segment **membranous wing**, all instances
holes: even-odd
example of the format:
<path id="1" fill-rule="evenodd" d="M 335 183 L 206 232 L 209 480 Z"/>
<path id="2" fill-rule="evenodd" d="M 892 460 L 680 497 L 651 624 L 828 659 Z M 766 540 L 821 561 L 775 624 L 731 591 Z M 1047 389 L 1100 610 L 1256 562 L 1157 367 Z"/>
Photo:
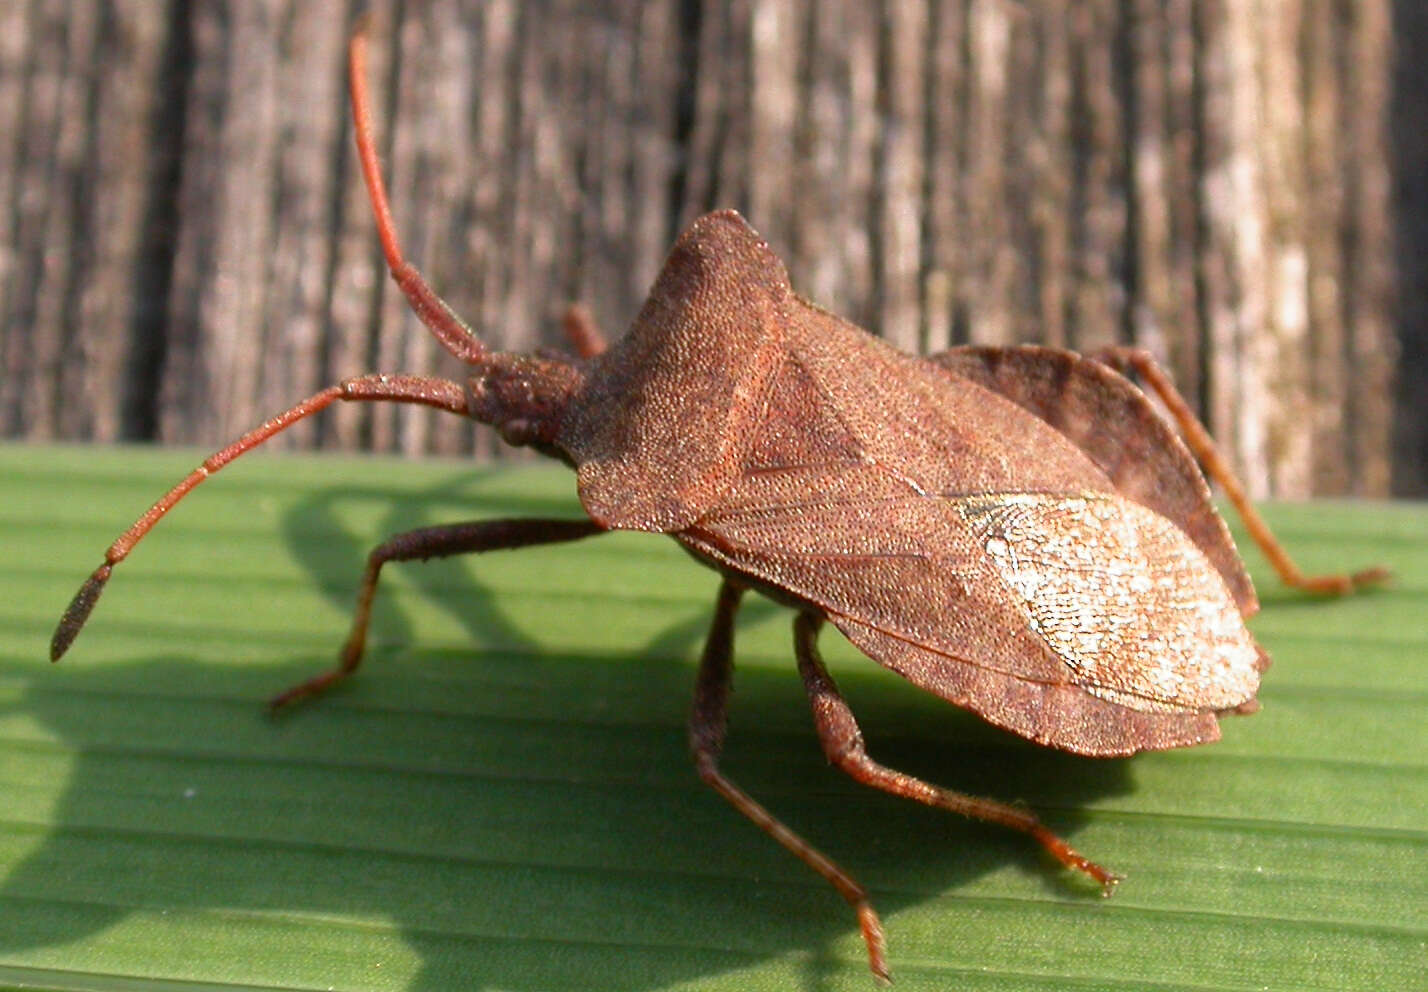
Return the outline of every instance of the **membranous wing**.
<path id="1" fill-rule="evenodd" d="M 1218 736 L 1216 713 L 1252 705 L 1263 657 L 1246 629 L 1230 588 L 1206 555 L 1171 521 L 1125 496 L 1061 434 L 1001 397 L 971 385 L 944 404 L 934 384 L 903 376 L 887 403 L 844 417 L 837 390 L 815 352 L 791 357 L 776 377 L 760 430 L 747 439 L 741 472 L 706 514 L 676 535 L 690 549 L 763 588 L 816 606 L 864 652 L 909 680 L 1006 728 L 1049 745 L 1090 754 L 1119 754 L 1198 742 Z M 962 448 L 968 463 L 956 466 L 954 450 L 939 458 L 938 445 Z"/>
<path id="2" fill-rule="evenodd" d="M 1208 486 L 1188 448 L 1137 387 L 1105 364 L 1062 349 L 1027 345 L 1019 346 L 960 346 L 925 359 L 960 380 L 971 381 L 1012 401 L 1051 426 L 1082 450 L 1111 480 L 1117 492 L 1171 520 L 1206 554 L 1227 583 L 1243 615 L 1248 616 L 1258 609 L 1253 588 L 1223 520 L 1211 502 Z"/>

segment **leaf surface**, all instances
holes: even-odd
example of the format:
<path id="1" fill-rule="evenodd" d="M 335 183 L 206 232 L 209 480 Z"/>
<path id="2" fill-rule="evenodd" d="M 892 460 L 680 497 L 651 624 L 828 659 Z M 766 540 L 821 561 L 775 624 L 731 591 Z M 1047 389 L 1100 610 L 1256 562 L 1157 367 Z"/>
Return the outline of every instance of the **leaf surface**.
<path id="1" fill-rule="evenodd" d="M 0 447 L 0 987 L 53 989 L 636 990 L 872 989 L 852 915 L 834 892 L 699 785 L 687 757 L 684 726 L 695 663 L 718 581 L 666 539 L 622 533 L 552 548 L 387 569 L 365 666 L 352 682 L 280 719 L 266 718 L 261 701 L 334 660 L 367 548 L 386 534 L 438 522 L 498 516 L 579 514 L 571 474 L 546 466 L 506 468 L 333 457 L 253 456 L 199 488 L 119 568 L 87 628 L 58 667 L 44 660 L 52 624 L 109 541 L 194 463 L 191 455 L 139 449 Z M 884 917 L 898 989 L 1021 990 L 1382 990 L 1428 986 L 1428 506 L 1319 504 L 1269 507 L 1269 520 L 1309 570 L 1386 563 L 1398 576 L 1392 587 L 1348 600 L 1320 603 L 1279 589 L 1252 548 L 1245 551 L 1265 605 L 1253 628 L 1274 656 L 1257 716 L 1225 720 L 1225 740 L 1208 747 L 1099 762 L 1036 748 L 923 694 L 825 632 L 822 644 L 879 760 L 955 788 L 1026 802 L 1084 852 L 1128 876 L 1111 900 L 1054 867 L 1026 839 L 867 791 L 827 767 L 817 746 L 793 663 L 787 610 L 754 599 L 741 618 L 727 772 L 865 883 Z"/>

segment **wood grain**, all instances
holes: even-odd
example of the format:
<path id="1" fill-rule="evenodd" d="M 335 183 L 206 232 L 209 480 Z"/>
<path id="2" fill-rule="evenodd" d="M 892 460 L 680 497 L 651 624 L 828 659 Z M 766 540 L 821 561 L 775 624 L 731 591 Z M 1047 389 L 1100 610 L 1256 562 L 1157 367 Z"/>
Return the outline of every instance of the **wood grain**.
<path id="1" fill-rule="evenodd" d="M 726 3 L 374 1 L 373 86 L 394 208 L 410 253 L 457 309 L 498 347 L 559 345 L 559 312 L 569 300 L 585 302 L 609 334 L 623 332 L 679 227 L 710 207 L 736 206 L 773 242 L 803 293 L 913 351 L 969 342 L 1040 342 L 1086 348 L 1133 340 L 1160 355 L 1260 496 L 1422 492 L 1424 309 L 1394 298 L 1399 269 L 1421 264 L 1395 238 L 1417 223 L 1394 214 L 1394 171 L 1411 168 L 1417 144 L 1388 130 L 1389 111 L 1413 121 L 1402 48 L 1424 32 L 1395 38 L 1392 1 L 1251 3 L 1246 0 L 1091 0 L 1068 7 L 1039 0 L 925 0 L 883 5 L 742 0 Z M 352 156 L 341 60 L 353 4 L 29 0 L 4 6 L 0 51 L 0 247 L 0 435 L 214 445 L 337 378 L 365 371 L 460 373 L 422 335 L 384 279 Z M 423 410 L 341 410 L 284 438 L 284 445 L 494 455 L 501 448 L 487 433 Z"/>

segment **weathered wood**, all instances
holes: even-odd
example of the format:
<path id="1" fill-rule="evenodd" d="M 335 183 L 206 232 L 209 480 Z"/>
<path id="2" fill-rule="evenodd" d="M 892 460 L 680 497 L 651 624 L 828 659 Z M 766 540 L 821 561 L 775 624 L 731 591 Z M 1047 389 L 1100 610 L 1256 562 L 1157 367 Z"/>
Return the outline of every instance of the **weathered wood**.
<path id="1" fill-rule="evenodd" d="M 1428 119 L 1428 60 L 1422 56 L 1428 48 L 1428 6 L 1413 0 L 1395 0 L 1392 6 L 1394 38 L 1391 82 L 1389 143 L 1386 150 L 1394 178 L 1392 213 L 1396 291 L 1394 305 L 1398 326 L 1398 355 L 1391 454 L 1394 492 L 1428 494 L 1428 294 L 1422 289 L 1428 285 L 1428 130 L 1421 125 Z"/>
<path id="2" fill-rule="evenodd" d="M 711 206 L 739 207 L 788 260 L 796 284 L 808 296 L 912 349 L 1029 340 L 1082 348 L 1133 340 L 1163 358 L 1258 494 L 1422 492 L 1426 402 L 1405 376 L 1422 375 L 1426 312 L 1394 280 L 1423 274 L 1409 237 L 1425 223 L 1391 204 L 1391 161 L 1410 169 L 1416 145 L 1386 128 L 1416 78 L 1391 21 L 1422 22 L 1390 0 L 1346 4 L 1315 0 L 1094 0 L 1073 4 L 996 0 L 649 2 L 374 0 L 371 78 L 394 207 L 410 255 L 495 346 L 559 345 L 559 311 L 578 298 L 611 335 L 623 332 L 678 228 Z M 217 444 L 290 401 L 346 375 L 369 370 L 460 373 L 420 330 L 384 277 L 351 150 L 341 53 L 352 7 L 280 0 L 81 4 L 28 0 L 0 7 L 0 185 L 0 432 L 8 436 Z M 491 455 L 501 450 L 484 431 L 423 409 L 341 408 L 284 436 L 287 445 Z M 1398 350 L 1413 364 L 1392 386 Z"/>
<path id="3" fill-rule="evenodd" d="M 1345 79 L 1345 170 L 1351 194 L 1342 222 L 1347 229 L 1342 270 L 1350 285 L 1344 323 L 1352 342 L 1349 363 L 1354 380 L 1353 423 L 1344 446 L 1354 473 L 1347 491 L 1362 495 L 1387 493 L 1391 478 L 1392 411 L 1387 400 L 1392 394 L 1396 353 L 1392 315 L 1393 274 L 1389 158 L 1386 110 L 1390 96 L 1388 77 L 1393 40 L 1389 11 L 1383 2 L 1336 6 L 1336 12 L 1348 21 L 1350 44 Z M 1424 327 L 1411 331 L 1405 328 L 1404 338 L 1423 335 Z"/>

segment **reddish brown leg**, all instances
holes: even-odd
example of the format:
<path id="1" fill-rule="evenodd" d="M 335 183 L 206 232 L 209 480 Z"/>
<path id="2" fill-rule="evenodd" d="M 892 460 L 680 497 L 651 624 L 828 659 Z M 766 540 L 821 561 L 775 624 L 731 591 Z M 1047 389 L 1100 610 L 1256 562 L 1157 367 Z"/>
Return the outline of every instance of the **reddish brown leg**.
<path id="1" fill-rule="evenodd" d="M 382 566 L 391 561 L 427 560 L 461 554 L 513 549 L 571 541 L 603 532 L 603 528 L 589 520 L 502 519 L 441 525 L 413 530 L 393 536 L 374 548 L 369 554 L 350 631 L 335 667 L 274 697 L 269 704 L 273 710 L 320 693 L 356 670 L 362 659 L 372 606 Z"/>
<path id="2" fill-rule="evenodd" d="M 868 900 L 866 891 L 844 870 L 777 819 L 719 771 L 718 764 L 727 726 L 727 707 L 732 678 L 733 621 L 744 589 L 725 579 L 720 590 L 714 619 L 701 660 L 689 730 L 692 749 L 700 778 L 747 818 L 834 886 L 856 911 L 873 973 L 881 981 L 890 981 L 880 920 Z"/>
<path id="3" fill-rule="evenodd" d="M 591 358 L 603 353 L 608 347 L 607 341 L 587 308 L 579 304 L 571 304 L 564 313 L 562 323 L 565 335 L 580 358 Z"/>
<path id="4" fill-rule="evenodd" d="M 1209 476 L 1219 484 L 1241 517 L 1249 533 L 1286 585 L 1320 594 L 1343 595 L 1363 586 L 1385 581 L 1391 574 L 1385 567 L 1377 566 L 1352 573 L 1306 576 L 1293 561 L 1248 498 L 1241 483 L 1203 425 L 1149 352 L 1119 345 L 1094 354 L 1094 358 L 1122 372 L 1131 371 L 1165 404 L 1186 442 Z"/>
<path id="5" fill-rule="evenodd" d="M 941 788 L 878 764 L 866 755 L 860 728 L 818 654 L 816 640 L 822 617 L 800 613 L 794 624 L 795 647 L 799 668 L 810 698 L 816 728 L 828 759 L 859 782 L 902 797 L 977 819 L 1003 825 L 1030 835 L 1065 867 L 1084 872 L 1102 885 L 1103 894 L 1109 895 L 1121 877 L 1080 855 L 1029 812 L 1010 805 Z"/>
<path id="6" fill-rule="evenodd" d="M 63 614 L 52 638 L 50 659 L 55 662 L 64 654 L 90 615 L 113 569 L 171 508 L 196 486 L 235 458 L 257 446 L 293 424 L 324 409 L 335 401 L 385 401 L 421 404 L 465 415 L 467 411 L 466 395 L 462 386 L 454 382 L 430 377 L 403 375 L 368 375 L 347 380 L 324 390 L 271 419 L 209 457 L 162 497 L 110 546 L 101 565 L 84 583 Z"/>

